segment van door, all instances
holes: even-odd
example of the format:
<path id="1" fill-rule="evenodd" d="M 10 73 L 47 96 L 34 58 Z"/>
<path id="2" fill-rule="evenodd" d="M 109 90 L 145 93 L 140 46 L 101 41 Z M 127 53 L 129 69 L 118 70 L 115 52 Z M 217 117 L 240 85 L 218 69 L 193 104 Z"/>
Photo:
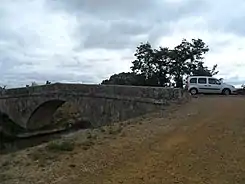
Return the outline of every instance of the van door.
<path id="1" fill-rule="evenodd" d="M 208 89 L 207 78 L 205 77 L 199 77 L 198 80 L 198 91 L 201 93 L 208 93 Z"/>
<path id="2" fill-rule="evenodd" d="M 221 83 L 218 79 L 212 78 L 208 78 L 208 93 L 221 93 L 222 89 Z"/>

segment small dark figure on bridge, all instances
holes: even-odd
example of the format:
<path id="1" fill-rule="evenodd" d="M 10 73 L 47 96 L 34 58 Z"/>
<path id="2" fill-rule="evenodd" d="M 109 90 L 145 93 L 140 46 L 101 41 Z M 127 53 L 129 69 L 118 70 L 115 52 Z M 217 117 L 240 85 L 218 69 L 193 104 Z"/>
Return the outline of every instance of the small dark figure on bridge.
<path id="1" fill-rule="evenodd" d="M 0 94 L 3 95 L 5 94 L 6 89 L 6 85 L 2 86 L 4 87 L 0 87 Z"/>

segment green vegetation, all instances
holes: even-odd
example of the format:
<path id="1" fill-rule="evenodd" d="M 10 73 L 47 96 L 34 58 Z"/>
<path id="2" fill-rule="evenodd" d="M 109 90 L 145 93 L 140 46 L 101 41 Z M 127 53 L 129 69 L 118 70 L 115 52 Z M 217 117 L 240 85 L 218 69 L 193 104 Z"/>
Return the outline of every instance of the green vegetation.
<path id="1" fill-rule="evenodd" d="M 159 47 L 158 49 L 154 49 L 149 42 L 145 43 L 142 43 L 138 46 L 134 55 L 136 58 L 132 63 L 131 72 L 126 73 L 124 72 L 117 74 L 112 75 L 108 80 L 103 80 L 101 84 L 131 85 L 144 86 L 173 86 L 183 88 L 183 80 L 184 76 L 189 75 L 201 75 L 210 76 L 214 75 L 218 73 L 217 68 L 215 64 L 211 70 L 206 67 L 203 62 L 204 56 L 209 50 L 208 46 L 200 39 L 192 39 L 190 42 L 185 39 L 183 39 L 181 43 L 172 49 L 170 49 L 167 47 Z"/>
<path id="2" fill-rule="evenodd" d="M 108 131 L 109 134 L 112 135 L 116 135 L 122 132 L 123 128 L 120 126 L 116 127 L 110 127 Z"/>
<path id="3" fill-rule="evenodd" d="M 61 141 L 53 141 L 47 144 L 46 149 L 50 151 L 63 151 L 67 152 L 72 151 L 74 150 L 75 144 L 73 141 L 69 140 L 65 140 Z"/>

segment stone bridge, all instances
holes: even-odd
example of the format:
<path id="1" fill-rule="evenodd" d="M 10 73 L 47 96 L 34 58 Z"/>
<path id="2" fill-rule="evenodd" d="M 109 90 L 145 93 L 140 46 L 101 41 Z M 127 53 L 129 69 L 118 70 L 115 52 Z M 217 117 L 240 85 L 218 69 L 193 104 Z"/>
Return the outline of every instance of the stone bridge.
<path id="1" fill-rule="evenodd" d="M 83 116 L 83 119 L 90 122 L 94 128 L 96 127 L 110 123 L 134 117 L 150 112 L 162 109 L 170 101 L 175 100 L 179 100 L 186 97 L 186 93 L 180 89 L 152 87 L 121 86 L 103 85 L 67 84 L 55 83 L 57 84 L 10 89 L 6 90 L 0 97 L 0 111 L 8 116 L 15 123 L 28 130 L 35 130 L 49 124 L 55 111 L 64 103 L 69 101 L 79 105 L 79 110 Z"/>

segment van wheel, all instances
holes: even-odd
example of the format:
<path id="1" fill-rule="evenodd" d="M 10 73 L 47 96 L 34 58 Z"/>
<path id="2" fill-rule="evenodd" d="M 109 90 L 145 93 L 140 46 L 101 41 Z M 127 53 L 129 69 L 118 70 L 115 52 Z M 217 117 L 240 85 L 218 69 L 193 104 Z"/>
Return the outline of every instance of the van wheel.
<path id="1" fill-rule="evenodd" d="M 193 88 L 188 91 L 192 94 L 190 95 L 196 95 L 198 92 L 199 91 L 195 88 Z"/>
<path id="2" fill-rule="evenodd" d="M 230 95 L 231 93 L 230 89 L 224 89 L 222 93 L 225 95 Z"/>

